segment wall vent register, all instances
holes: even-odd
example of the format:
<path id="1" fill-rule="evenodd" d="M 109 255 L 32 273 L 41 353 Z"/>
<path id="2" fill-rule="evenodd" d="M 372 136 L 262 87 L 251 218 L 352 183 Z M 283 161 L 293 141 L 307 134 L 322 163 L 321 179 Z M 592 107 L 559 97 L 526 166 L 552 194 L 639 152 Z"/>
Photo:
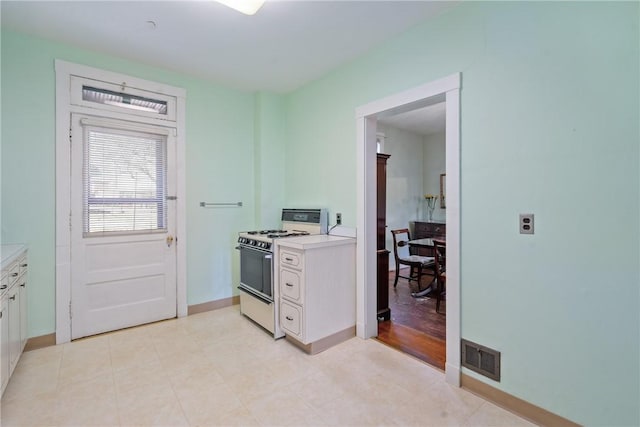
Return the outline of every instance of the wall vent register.
<path id="1" fill-rule="evenodd" d="M 464 339 L 461 339 L 461 362 L 462 366 L 487 377 L 499 382 L 500 380 L 500 360 L 501 356 L 500 352 Z"/>

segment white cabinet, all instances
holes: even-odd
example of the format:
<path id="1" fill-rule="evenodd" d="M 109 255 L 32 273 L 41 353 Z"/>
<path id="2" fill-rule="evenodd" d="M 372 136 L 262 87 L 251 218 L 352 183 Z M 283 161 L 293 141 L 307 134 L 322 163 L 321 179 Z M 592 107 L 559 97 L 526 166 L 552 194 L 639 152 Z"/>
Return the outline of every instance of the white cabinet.
<path id="1" fill-rule="evenodd" d="M 19 267 L 19 278 L 17 283 L 19 294 L 20 326 L 20 353 L 24 350 L 28 337 L 28 327 L 27 304 L 27 286 L 28 280 L 27 271 L 28 265 L 27 254 L 25 251 L 18 261 Z"/>
<path id="2" fill-rule="evenodd" d="M 20 334 L 20 303 L 18 286 L 14 285 L 8 292 L 8 312 L 9 334 L 9 349 L 10 371 L 12 373 L 16 366 L 21 352 L 20 343 L 21 345 Z"/>
<path id="3" fill-rule="evenodd" d="M 27 285 L 27 256 L 26 247 L 19 245 L 2 245 L 2 283 L 0 287 L 1 296 L 0 323 L 0 394 L 4 391 L 21 355 L 27 340 L 27 297 L 26 293 Z"/>
<path id="4" fill-rule="evenodd" d="M 9 340 L 9 325 L 8 302 L 7 296 L 3 296 L 1 300 L 0 319 L 0 387 L 0 395 L 4 390 L 8 382 L 10 373 Z"/>
<path id="5" fill-rule="evenodd" d="M 275 267 L 276 275 L 276 285 L 279 291 L 280 325 L 288 338 L 308 352 L 314 354 L 355 335 L 356 305 L 356 282 L 355 269 L 356 265 L 355 239 L 328 235 L 313 235 L 276 241 L 277 263 Z"/>

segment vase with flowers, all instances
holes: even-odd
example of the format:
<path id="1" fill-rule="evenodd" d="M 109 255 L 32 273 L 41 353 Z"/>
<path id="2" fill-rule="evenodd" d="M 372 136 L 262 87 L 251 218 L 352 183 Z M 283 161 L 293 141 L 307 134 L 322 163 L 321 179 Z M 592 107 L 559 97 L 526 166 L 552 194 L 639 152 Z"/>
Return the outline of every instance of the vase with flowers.
<path id="1" fill-rule="evenodd" d="M 438 197 L 432 194 L 425 194 L 424 197 L 426 204 L 427 222 L 432 222 L 433 214 L 433 212 L 435 208 Z"/>

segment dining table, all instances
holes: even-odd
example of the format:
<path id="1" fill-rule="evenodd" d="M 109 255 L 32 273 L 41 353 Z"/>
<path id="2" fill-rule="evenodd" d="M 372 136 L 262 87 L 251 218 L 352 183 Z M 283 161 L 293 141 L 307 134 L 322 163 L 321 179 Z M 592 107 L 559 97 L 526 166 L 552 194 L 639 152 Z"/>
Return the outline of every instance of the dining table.
<path id="1" fill-rule="evenodd" d="M 421 248 L 434 249 L 435 245 L 434 241 L 444 241 L 444 239 L 432 238 L 421 238 L 419 239 L 410 240 L 406 243 L 410 246 L 409 247 L 417 248 Z M 435 281 L 422 291 L 416 292 L 411 293 L 412 297 L 428 297 L 435 296 L 435 290 L 436 285 Z"/>
<path id="2" fill-rule="evenodd" d="M 443 241 L 443 239 L 431 238 L 422 238 L 418 239 L 410 240 L 407 242 L 410 247 L 423 248 L 434 248 L 435 244 L 434 245 L 434 240 L 441 241 Z"/>

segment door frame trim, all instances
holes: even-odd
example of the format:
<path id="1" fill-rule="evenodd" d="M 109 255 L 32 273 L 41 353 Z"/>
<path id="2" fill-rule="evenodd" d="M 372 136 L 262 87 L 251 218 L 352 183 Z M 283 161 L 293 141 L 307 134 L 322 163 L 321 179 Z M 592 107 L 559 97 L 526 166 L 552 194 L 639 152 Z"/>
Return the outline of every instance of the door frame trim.
<path id="1" fill-rule="evenodd" d="M 365 339 L 377 336 L 376 295 L 376 131 L 378 116 L 401 113 L 444 101 L 446 105 L 446 143 L 447 203 L 446 215 L 447 229 L 447 285 L 446 354 L 445 377 L 447 382 L 456 386 L 460 386 L 460 342 L 461 334 L 460 311 L 460 96 L 461 74 L 459 72 L 425 84 L 369 103 L 356 109 L 356 121 L 357 133 L 356 142 L 357 172 L 357 293 L 356 332 L 358 336 Z"/>
<path id="2" fill-rule="evenodd" d="M 176 121 L 142 118 L 141 122 L 154 123 L 165 126 L 169 124 L 176 129 L 176 234 L 179 238 L 179 244 L 176 240 L 176 259 L 177 317 L 187 316 L 186 237 L 186 206 L 185 145 L 186 93 L 184 89 L 138 78 L 56 59 L 55 64 L 56 92 L 56 130 L 55 219 L 55 252 L 56 344 L 69 342 L 71 337 L 71 239 L 69 222 L 71 175 L 70 152 L 70 117 L 72 113 L 91 113 L 92 108 L 71 106 L 71 76 L 78 76 L 108 82 L 121 82 L 126 81 L 128 86 L 140 88 L 176 97 Z M 127 120 L 128 115 L 103 111 L 100 115 Z"/>

